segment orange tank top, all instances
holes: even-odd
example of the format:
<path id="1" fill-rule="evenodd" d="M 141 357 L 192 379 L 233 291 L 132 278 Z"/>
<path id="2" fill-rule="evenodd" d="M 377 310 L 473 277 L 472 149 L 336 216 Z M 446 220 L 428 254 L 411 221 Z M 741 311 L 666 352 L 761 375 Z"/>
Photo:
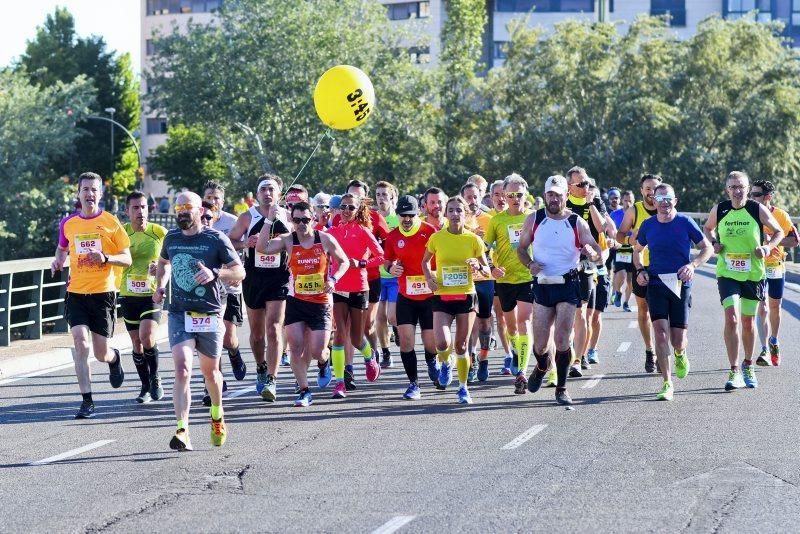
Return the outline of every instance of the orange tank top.
<path id="1" fill-rule="evenodd" d="M 319 232 L 314 230 L 314 243 L 308 250 L 301 245 L 296 232 L 292 232 L 293 245 L 288 264 L 290 274 L 289 295 L 303 301 L 320 304 L 327 304 L 332 302 L 331 295 L 325 292 L 325 286 L 328 276 L 328 258 L 321 242 Z"/>

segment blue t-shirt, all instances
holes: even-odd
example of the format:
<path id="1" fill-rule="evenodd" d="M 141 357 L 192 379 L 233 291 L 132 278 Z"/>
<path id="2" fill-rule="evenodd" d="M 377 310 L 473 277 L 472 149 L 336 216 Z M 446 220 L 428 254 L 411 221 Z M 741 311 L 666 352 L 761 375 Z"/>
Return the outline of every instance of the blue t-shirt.
<path id="1" fill-rule="evenodd" d="M 170 261 L 172 289 L 169 311 L 182 313 L 187 311 L 219 314 L 225 309 L 222 294 L 223 285 L 219 278 L 204 285 L 197 284 L 194 277 L 199 268 L 197 263 L 200 259 L 208 269 L 217 269 L 239 259 L 228 237 L 218 230 L 206 228 L 196 234 L 189 236 L 184 235 L 179 227 L 169 231 L 165 237 L 161 252 L 161 257 Z"/>
<path id="2" fill-rule="evenodd" d="M 703 234 L 694 220 L 678 213 L 672 221 L 665 223 L 659 222 L 656 216 L 650 217 L 644 221 L 638 231 L 637 240 L 641 245 L 647 245 L 649 249 L 650 264 L 648 270 L 650 277 L 650 283 L 661 283 L 656 274 L 672 274 L 677 273 L 678 269 L 691 261 L 690 254 L 692 243 L 696 244 L 703 240 Z"/>
<path id="3" fill-rule="evenodd" d="M 624 217 L 625 211 L 623 208 L 620 208 L 610 213 L 610 216 L 614 222 L 618 230 L 620 226 Z"/>

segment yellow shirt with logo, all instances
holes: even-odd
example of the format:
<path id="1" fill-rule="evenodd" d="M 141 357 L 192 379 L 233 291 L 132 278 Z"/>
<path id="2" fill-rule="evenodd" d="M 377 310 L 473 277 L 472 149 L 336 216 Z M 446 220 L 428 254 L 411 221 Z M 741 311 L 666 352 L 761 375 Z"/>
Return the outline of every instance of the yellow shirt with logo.
<path id="1" fill-rule="evenodd" d="M 67 290 L 72 293 L 91 294 L 110 292 L 117 290 L 117 273 L 111 264 L 93 264 L 88 261 L 88 251 L 98 251 L 108 255 L 118 254 L 130 247 L 130 241 L 126 232 L 116 217 L 103 210 L 99 215 L 91 218 L 84 218 L 77 214 L 72 215 L 62 225 L 62 237 L 67 241 L 70 258 L 70 277 Z"/>
<path id="2" fill-rule="evenodd" d="M 478 258 L 484 254 L 484 243 L 475 233 L 465 229 L 461 234 L 454 234 L 444 228 L 431 236 L 426 249 L 434 255 L 436 263 L 436 279 L 438 287 L 434 295 L 461 295 L 475 293 L 472 268 L 466 263 L 469 258 Z"/>

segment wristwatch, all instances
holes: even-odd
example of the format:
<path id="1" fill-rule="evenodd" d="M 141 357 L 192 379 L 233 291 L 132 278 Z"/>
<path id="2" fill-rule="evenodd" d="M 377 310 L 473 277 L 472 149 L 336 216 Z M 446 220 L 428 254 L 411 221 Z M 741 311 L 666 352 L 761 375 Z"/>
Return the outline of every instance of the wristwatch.
<path id="1" fill-rule="evenodd" d="M 219 278 L 220 270 L 219 268 L 212 268 L 211 270 L 214 276 L 214 280 L 216 280 Z"/>

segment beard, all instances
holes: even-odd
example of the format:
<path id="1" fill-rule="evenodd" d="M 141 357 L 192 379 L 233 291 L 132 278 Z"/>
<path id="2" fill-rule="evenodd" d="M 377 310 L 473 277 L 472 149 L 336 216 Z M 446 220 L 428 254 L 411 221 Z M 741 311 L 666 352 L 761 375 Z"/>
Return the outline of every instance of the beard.
<path id="1" fill-rule="evenodd" d="M 187 230 L 191 228 L 194 224 L 194 222 L 191 218 L 191 217 L 186 216 L 188 217 L 178 217 L 177 222 L 179 227 L 183 230 Z"/>
<path id="2" fill-rule="evenodd" d="M 549 203 L 547 206 L 547 212 L 554 215 L 560 213 L 561 209 L 561 206 L 557 203 Z"/>

